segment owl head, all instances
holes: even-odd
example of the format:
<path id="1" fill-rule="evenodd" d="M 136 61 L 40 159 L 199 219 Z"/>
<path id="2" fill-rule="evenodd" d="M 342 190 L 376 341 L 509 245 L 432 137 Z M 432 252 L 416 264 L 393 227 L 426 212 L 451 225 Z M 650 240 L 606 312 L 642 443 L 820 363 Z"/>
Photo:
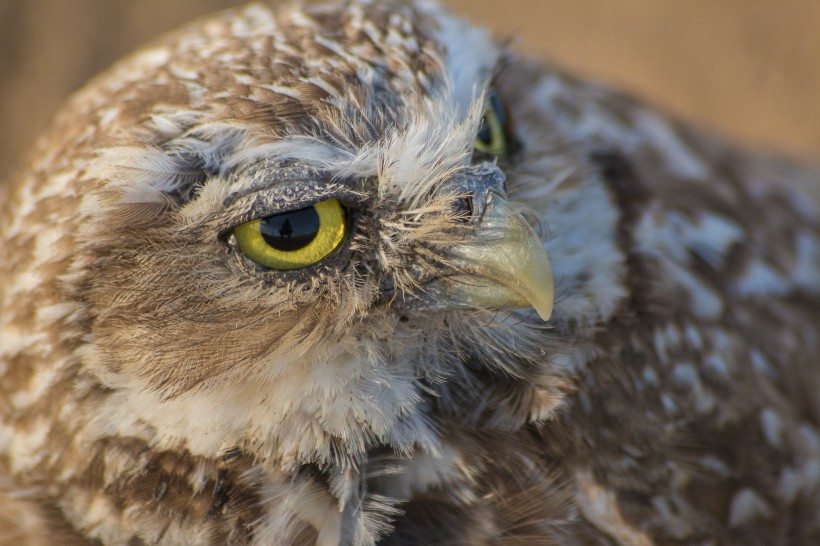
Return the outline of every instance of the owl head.
<path id="1" fill-rule="evenodd" d="M 483 393 L 486 382 L 539 384 L 553 300 L 552 275 L 543 243 L 543 221 L 515 196 L 533 176 L 520 173 L 528 147 L 516 132 L 517 120 L 503 89 L 503 54 L 485 32 L 465 24 L 434 4 L 350 2 L 343 7 L 284 8 L 276 12 L 253 6 L 183 30 L 123 61 L 73 100 L 57 123 L 59 140 L 33 171 L 57 189 L 66 211 L 57 223 L 71 234 L 51 254 L 60 302 L 71 302 L 61 335 L 80 376 L 107 389 L 94 424 L 99 433 L 147 437 L 157 447 L 184 446 L 194 454 L 210 456 L 237 445 L 283 464 L 360 457 L 375 445 L 387 445 L 399 452 L 437 448 L 442 425 L 433 414 L 481 417 L 490 404 Z M 518 389 L 503 390 L 517 419 L 522 418 Z"/>

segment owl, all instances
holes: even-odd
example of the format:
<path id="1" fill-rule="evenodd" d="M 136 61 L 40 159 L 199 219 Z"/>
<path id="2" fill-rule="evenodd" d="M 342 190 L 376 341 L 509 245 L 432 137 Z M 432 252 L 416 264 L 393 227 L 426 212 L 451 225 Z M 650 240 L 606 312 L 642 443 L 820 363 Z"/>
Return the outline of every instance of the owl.
<path id="1" fill-rule="evenodd" d="M 33 148 L 20 174 L 5 183 L 0 224 L 0 542 L 18 544 L 314 545 L 807 545 L 820 543 L 820 212 L 817 170 L 735 149 L 619 94 L 510 52 L 433 1 L 352 1 L 278 7 L 255 4 L 191 24 L 120 62 L 73 97 Z"/>

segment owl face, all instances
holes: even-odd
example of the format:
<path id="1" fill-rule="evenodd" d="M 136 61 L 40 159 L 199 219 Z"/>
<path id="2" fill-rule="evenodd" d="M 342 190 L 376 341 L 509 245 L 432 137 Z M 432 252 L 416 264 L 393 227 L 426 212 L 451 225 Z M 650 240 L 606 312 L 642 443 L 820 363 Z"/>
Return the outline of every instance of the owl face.
<path id="1" fill-rule="evenodd" d="M 436 392 L 465 373 L 465 362 L 527 361 L 542 322 L 550 316 L 553 298 L 550 265 L 538 235 L 507 194 L 518 141 L 503 98 L 491 85 L 500 55 L 485 33 L 437 12 L 435 23 L 423 7 L 351 4 L 338 21 L 338 11 L 281 12 L 276 20 L 251 8 L 232 20 L 229 41 L 211 50 L 198 47 L 195 36 L 180 35 L 161 53 L 149 51 L 134 61 L 145 68 L 155 99 L 136 106 L 129 124 L 110 130 L 114 140 L 92 164 L 90 188 L 84 198 L 83 251 L 95 270 L 95 281 L 82 286 L 94 341 L 81 349 L 84 366 L 113 392 L 103 413 L 122 429 L 149 429 L 159 445 L 185 444 L 193 453 L 209 455 L 239 445 L 285 461 L 327 460 L 340 452 L 356 457 L 377 443 L 406 451 L 437 444 L 429 415 Z M 198 79 L 186 76 L 186 65 L 202 66 Z"/>

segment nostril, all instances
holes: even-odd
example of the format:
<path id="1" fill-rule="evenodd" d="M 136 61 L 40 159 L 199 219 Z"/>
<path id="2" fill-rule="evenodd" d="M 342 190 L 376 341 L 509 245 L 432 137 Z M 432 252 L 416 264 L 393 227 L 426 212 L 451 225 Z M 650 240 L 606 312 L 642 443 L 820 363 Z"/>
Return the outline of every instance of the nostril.
<path id="1" fill-rule="evenodd" d="M 471 197 L 461 197 L 453 200 L 453 211 L 457 222 L 464 223 L 468 222 L 472 218 L 473 212 L 473 205 Z"/>

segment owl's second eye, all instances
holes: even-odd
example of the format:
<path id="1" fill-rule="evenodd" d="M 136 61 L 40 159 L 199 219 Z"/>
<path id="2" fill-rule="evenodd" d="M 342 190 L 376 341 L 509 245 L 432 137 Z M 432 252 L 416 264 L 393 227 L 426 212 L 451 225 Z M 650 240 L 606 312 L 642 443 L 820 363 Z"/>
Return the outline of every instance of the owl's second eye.
<path id="1" fill-rule="evenodd" d="M 509 153 L 506 131 L 507 118 L 506 111 L 503 104 L 497 94 L 490 92 L 488 103 L 486 109 L 482 118 L 480 127 L 475 139 L 474 146 L 475 151 L 479 153 L 503 158 Z"/>
<path id="2" fill-rule="evenodd" d="M 347 235 L 347 226 L 344 209 L 337 199 L 329 199 L 302 209 L 286 212 L 252 220 L 236 227 L 233 232 L 240 251 L 249 259 L 268 268 L 280 270 L 290 270 L 303 268 L 315 264 L 329 255 L 341 245 Z"/>

